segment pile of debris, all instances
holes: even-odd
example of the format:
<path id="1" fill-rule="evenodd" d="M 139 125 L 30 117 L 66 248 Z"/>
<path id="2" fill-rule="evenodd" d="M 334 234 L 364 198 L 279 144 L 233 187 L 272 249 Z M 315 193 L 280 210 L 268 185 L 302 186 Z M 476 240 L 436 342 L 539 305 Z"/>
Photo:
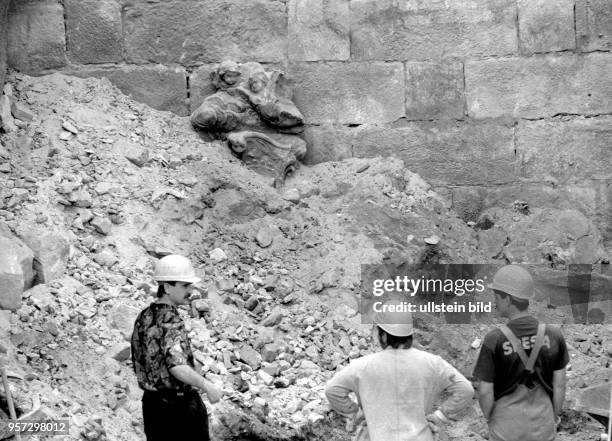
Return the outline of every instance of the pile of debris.
<path id="1" fill-rule="evenodd" d="M 356 159 L 301 168 L 279 191 L 243 165 L 221 141 L 205 142 L 192 130 L 188 119 L 151 109 L 122 95 L 105 79 L 78 79 L 55 74 L 40 78 L 12 75 L 3 97 L 2 127 L 0 154 L 0 239 L 7 270 L 0 274 L 0 305 L 11 310 L 0 311 L 1 361 L 19 377 L 12 383 L 19 415 L 33 408 L 38 394 L 47 416 L 71 418 L 71 439 L 142 440 L 141 395 L 130 365 L 129 339 L 136 314 L 153 299 L 152 270 L 154 259 L 174 252 L 189 256 L 203 280 L 191 307 L 181 309 L 193 342 L 197 367 L 225 391 L 223 400 L 213 408 L 212 424 L 218 439 L 293 439 L 349 439 L 339 419 L 329 411 L 323 392 L 326 379 L 352 359 L 373 351 L 369 325 L 361 325 L 358 302 L 361 265 L 403 259 L 413 263 L 475 263 L 502 262 L 521 253 L 507 246 L 522 237 L 528 223 L 561 222 L 554 212 L 533 216 L 508 209 L 486 214 L 490 220 L 469 226 L 449 210 L 449 204 L 398 159 Z M 610 331 L 602 326 L 564 329 L 573 348 L 570 390 L 585 387 L 580 381 L 601 381 L 608 375 Z M 419 345 L 448 359 L 468 375 L 486 326 L 436 325 L 422 322 L 417 334 Z M 586 218 L 572 237 L 546 239 L 557 243 L 556 264 L 577 254 L 584 237 L 592 238 L 593 260 L 605 255 L 597 231 Z M 480 439 L 485 430 L 474 402 L 467 418 L 449 430 L 448 440 Z M 539 310 L 543 315 L 555 313 L 543 301 Z M 588 333 L 582 343 L 573 336 Z"/>

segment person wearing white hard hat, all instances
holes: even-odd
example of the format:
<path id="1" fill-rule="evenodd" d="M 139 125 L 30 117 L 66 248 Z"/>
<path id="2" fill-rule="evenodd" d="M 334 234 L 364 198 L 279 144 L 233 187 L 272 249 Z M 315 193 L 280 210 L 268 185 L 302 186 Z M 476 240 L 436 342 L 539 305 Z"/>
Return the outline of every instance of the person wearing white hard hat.
<path id="1" fill-rule="evenodd" d="M 188 259 L 179 255 L 168 255 L 156 262 L 154 278 L 158 283 L 157 300 L 153 302 L 137 316 L 131 341 L 132 361 L 139 385 L 144 391 L 142 400 L 144 428 L 147 441 L 167 441 L 173 439 L 184 441 L 209 441 L 209 436 L 207 410 L 197 390 L 205 392 L 211 404 L 221 399 L 219 388 L 195 371 L 190 341 L 183 321 L 179 314 L 177 307 L 188 302 L 194 284 L 200 281 Z"/>
<path id="2" fill-rule="evenodd" d="M 565 399 L 566 369 L 569 359 L 566 343 L 560 330 L 553 326 L 542 324 L 527 311 L 534 294 L 534 283 L 530 273 L 519 265 L 506 265 L 497 271 L 489 288 L 494 291 L 497 311 L 500 316 L 509 319 L 508 323 L 487 333 L 474 369 L 474 375 L 479 381 L 479 401 L 484 416 L 488 422 L 491 441 L 552 441 L 555 437 L 559 416 Z"/>
<path id="3" fill-rule="evenodd" d="M 373 315 L 373 337 L 379 341 L 382 350 L 351 361 L 349 365 L 341 370 L 328 382 L 325 392 L 331 408 L 355 421 L 357 428 L 353 440 L 358 441 L 387 441 L 394 440 L 433 441 L 436 432 L 469 405 L 474 393 L 471 383 L 451 365 L 438 356 L 413 347 L 413 332 L 412 317 L 409 312 L 389 312 L 389 307 Z M 440 408 L 434 410 L 434 405 L 445 390 L 450 396 Z M 357 396 L 357 404 L 349 398 L 351 392 Z"/>

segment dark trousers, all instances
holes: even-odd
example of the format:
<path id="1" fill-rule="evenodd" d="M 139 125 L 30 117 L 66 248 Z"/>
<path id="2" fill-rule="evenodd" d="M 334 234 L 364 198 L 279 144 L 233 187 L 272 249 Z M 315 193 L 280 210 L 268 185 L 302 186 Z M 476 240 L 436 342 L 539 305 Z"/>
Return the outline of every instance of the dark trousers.
<path id="1" fill-rule="evenodd" d="M 208 416 L 206 408 L 199 395 L 196 391 L 187 391 L 182 394 L 145 391 L 142 399 L 144 427 L 147 441 L 172 441 L 176 440 L 187 441 L 209 441 Z"/>

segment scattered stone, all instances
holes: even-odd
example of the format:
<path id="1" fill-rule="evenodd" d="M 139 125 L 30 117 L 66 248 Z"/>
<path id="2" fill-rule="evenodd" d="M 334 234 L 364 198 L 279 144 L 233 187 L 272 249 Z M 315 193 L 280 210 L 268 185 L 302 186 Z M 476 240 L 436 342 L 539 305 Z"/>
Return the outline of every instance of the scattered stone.
<path id="1" fill-rule="evenodd" d="M 14 310 L 19 308 L 21 304 L 21 296 L 24 290 L 29 288 L 32 284 L 34 278 L 33 265 L 34 253 L 21 240 L 14 236 L 4 224 L 0 223 L 0 261 L 0 309 L 7 309 Z"/>
<path id="2" fill-rule="evenodd" d="M 294 188 L 285 191 L 282 197 L 285 200 L 293 203 L 296 204 L 300 201 L 300 194 L 298 190 Z"/>
<path id="3" fill-rule="evenodd" d="M 30 113 L 21 107 L 18 103 L 12 101 L 11 106 L 11 112 L 14 118 L 18 119 L 25 122 L 29 122 L 33 120 L 34 116 Z"/>
<path id="4" fill-rule="evenodd" d="M 220 279 L 215 282 L 217 288 L 221 291 L 228 292 L 234 292 L 235 282 L 233 279 Z"/>
<path id="5" fill-rule="evenodd" d="M 424 239 L 425 243 L 429 244 L 430 245 L 436 245 L 440 242 L 440 238 L 436 235 L 432 235 Z"/>
<path id="6" fill-rule="evenodd" d="M 93 259 L 95 262 L 102 266 L 110 268 L 116 263 L 118 262 L 118 258 L 112 251 L 106 248 L 98 253 L 94 254 Z"/>
<path id="7" fill-rule="evenodd" d="M 149 152 L 146 148 L 137 144 L 126 142 L 121 142 L 120 147 L 123 152 L 125 157 L 131 162 L 137 166 L 140 167 L 144 166 L 150 159 Z"/>
<path id="8" fill-rule="evenodd" d="M 10 163 L 6 162 L 1 164 L 0 165 L 0 172 L 3 173 L 11 173 L 12 170 L 11 167 Z"/>
<path id="9" fill-rule="evenodd" d="M 50 319 L 43 324 L 43 329 L 47 332 L 51 334 L 52 336 L 57 337 L 59 334 L 59 328 L 57 324 L 54 319 Z"/>
<path id="10" fill-rule="evenodd" d="M 117 328 L 121 332 L 124 337 L 129 338 L 132 334 L 134 323 L 139 313 L 139 310 L 131 306 L 123 304 L 120 304 L 112 308 L 108 316 L 111 325 Z"/>
<path id="11" fill-rule="evenodd" d="M 48 308 L 54 304 L 54 297 L 49 291 L 49 287 L 44 284 L 39 284 L 28 290 L 29 291 L 24 292 L 23 297 L 28 298 L 31 303 L 39 310 L 44 312 L 48 312 L 50 310 Z"/>
<path id="12" fill-rule="evenodd" d="M 312 361 L 307 359 L 303 359 L 300 364 L 300 368 L 303 370 L 309 371 L 316 370 L 320 370 L 319 366 L 315 363 Z"/>
<path id="13" fill-rule="evenodd" d="M 259 301 L 256 296 L 251 296 L 246 300 L 245 304 L 245 308 L 250 311 L 252 311 L 259 305 Z"/>
<path id="14" fill-rule="evenodd" d="M 131 352 L 131 347 L 129 343 L 118 343 L 113 346 L 110 351 L 111 357 L 116 360 L 120 362 L 126 361 L 130 358 Z"/>
<path id="15" fill-rule="evenodd" d="M 198 181 L 195 177 L 191 176 L 185 176 L 183 177 L 179 177 L 178 181 L 182 184 L 187 186 L 191 187 L 197 184 L 199 182 Z"/>
<path id="16" fill-rule="evenodd" d="M 113 185 L 107 182 L 99 182 L 96 186 L 94 190 L 98 195 L 103 195 L 108 193 L 112 191 L 113 187 Z"/>
<path id="17" fill-rule="evenodd" d="M 6 133 L 15 132 L 18 128 L 15 124 L 11 111 L 11 107 L 9 97 L 3 94 L 0 98 L 0 126 Z"/>
<path id="18" fill-rule="evenodd" d="M 262 348 L 261 353 L 263 360 L 267 362 L 274 362 L 281 351 L 280 345 L 273 343 L 268 343 Z"/>
<path id="19" fill-rule="evenodd" d="M 219 263 L 223 261 L 227 260 L 227 256 L 225 252 L 221 249 L 219 248 L 214 248 L 209 254 L 209 256 L 213 263 Z"/>
<path id="20" fill-rule="evenodd" d="M 24 225 L 17 228 L 16 232 L 23 241 L 34 253 L 35 260 L 33 266 L 36 271 L 37 281 L 46 283 L 63 276 L 67 266 L 70 250 L 70 244 L 69 233 L 65 231 L 40 225 L 32 226 Z"/>
<path id="21" fill-rule="evenodd" d="M 78 207 L 87 208 L 92 206 L 93 200 L 91 195 L 86 189 L 81 189 L 72 193 L 71 193 L 68 199 L 69 202 Z"/>
<path id="22" fill-rule="evenodd" d="M 97 216 L 89 223 L 96 229 L 98 233 L 105 235 L 109 235 L 111 231 L 112 227 L 112 222 L 108 219 L 103 217 Z"/>
<path id="23" fill-rule="evenodd" d="M 62 124 L 62 128 L 67 131 L 75 135 L 78 135 L 78 130 L 73 124 L 68 121 L 64 121 Z"/>
<path id="24" fill-rule="evenodd" d="M 275 307 L 270 313 L 260 324 L 265 327 L 271 327 L 277 325 L 282 321 L 283 315 L 282 311 L 279 307 Z"/>
<path id="25" fill-rule="evenodd" d="M 266 386 L 271 386 L 274 380 L 273 376 L 269 375 L 269 374 L 262 370 L 259 370 L 258 372 L 258 376 Z"/>
<path id="26" fill-rule="evenodd" d="M 478 349 L 481 345 L 482 342 L 480 338 L 477 338 L 471 343 L 471 347 L 474 349 Z"/>
<path id="27" fill-rule="evenodd" d="M 249 346 L 245 346 L 239 350 L 239 359 L 241 360 L 255 370 L 259 368 L 261 364 L 261 355 L 255 350 Z"/>
<path id="28" fill-rule="evenodd" d="M 198 313 L 202 314 L 208 312 L 212 309 L 211 308 L 210 302 L 206 299 L 197 299 L 192 302 L 192 305 Z"/>
<path id="29" fill-rule="evenodd" d="M 272 231 L 268 228 L 261 228 L 257 233 L 256 238 L 257 242 L 260 247 L 265 248 L 269 247 L 272 243 L 273 242 L 273 238 Z"/>

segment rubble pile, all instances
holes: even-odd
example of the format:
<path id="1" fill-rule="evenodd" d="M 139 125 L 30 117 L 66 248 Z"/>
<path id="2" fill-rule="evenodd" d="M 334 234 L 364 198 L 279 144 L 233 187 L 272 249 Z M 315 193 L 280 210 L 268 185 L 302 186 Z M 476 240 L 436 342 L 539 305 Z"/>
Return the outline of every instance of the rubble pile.
<path id="1" fill-rule="evenodd" d="M 191 129 L 187 118 L 153 110 L 124 96 L 106 80 L 73 78 L 58 74 L 37 78 L 12 74 L 0 104 L 0 247 L 0 307 L 0 359 L 15 376 L 12 381 L 19 415 L 33 408 L 37 396 L 47 416 L 71 418 L 71 439 L 104 440 L 142 440 L 141 394 L 131 368 L 129 341 L 135 317 L 154 297 L 152 271 L 154 259 L 174 252 L 189 256 L 203 280 L 190 307 L 181 309 L 192 339 L 197 367 L 224 390 L 224 399 L 211 408 L 213 430 L 219 440 L 250 439 L 283 440 L 350 439 L 340 418 L 329 411 L 323 391 L 327 379 L 350 360 L 374 351 L 369 325 L 362 325 L 358 310 L 360 265 L 403 259 L 415 263 L 488 262 L 530 259 L 517 244 L 533 222 L 565 222 L 571 237 L 554 226 L 541 255 L 554 251 L 556 266 L 588 252 L 594 263 L 606 258 L 597 230 L 578 214 L 539 213 L 534 218 L 511 207 L 486 214 L 479 223 L 469 226 L 448 209 L 449 204 L 398 159 L 356 159 L 301 168 L 278 190 L 242 164 L 221 141 L 206 142 Z M 572 347 L 569 393 L 609 377 L 611 329 L 602 326 L 563 328 Z M 448 359 L 468 375 L 486 326 L 448 325 L 441 328 L 422 322 L 415 337 L 419 345 Z M 445 436 L 448 440 L 481 439 L 486 431 L 475 402 L 466 419 L 453 426 Z M 567 432 L 560 439 L 583 440 Z M 556 312 L 542 305 L 542 315 Z"/>

